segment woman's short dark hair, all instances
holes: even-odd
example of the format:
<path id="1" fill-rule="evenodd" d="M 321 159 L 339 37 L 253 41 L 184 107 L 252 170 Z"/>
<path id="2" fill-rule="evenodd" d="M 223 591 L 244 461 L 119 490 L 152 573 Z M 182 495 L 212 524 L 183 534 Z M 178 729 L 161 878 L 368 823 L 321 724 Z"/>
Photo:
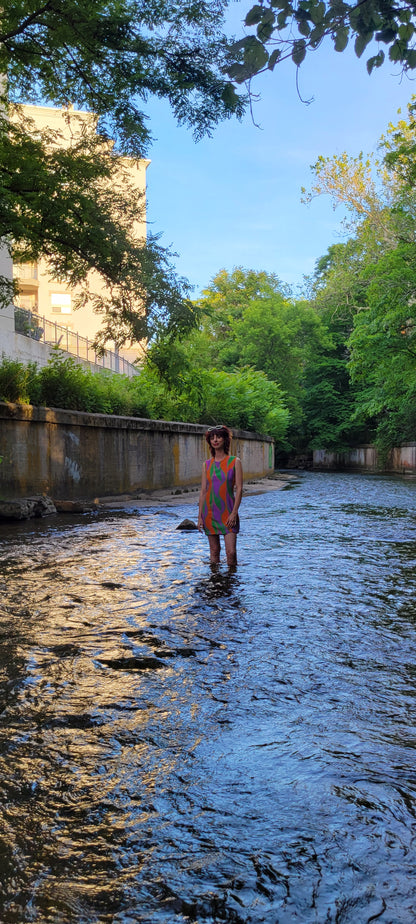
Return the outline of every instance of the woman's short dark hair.
<path id="1" fill-rule="evenodd" d="M 215 452 L 212 447 L 211 442 L 211 438 L 214 434 L 214 433 L 224 438 L 224 451 L 227 456 L 229 453 L 232 436 L 232 432 L 227 426 L 223 425 L 219 425 L 217 426 L 211 427 L 206 431 L 205 436 L 206 442 L 208 443 L 212 457 L 215 457 Z"/>

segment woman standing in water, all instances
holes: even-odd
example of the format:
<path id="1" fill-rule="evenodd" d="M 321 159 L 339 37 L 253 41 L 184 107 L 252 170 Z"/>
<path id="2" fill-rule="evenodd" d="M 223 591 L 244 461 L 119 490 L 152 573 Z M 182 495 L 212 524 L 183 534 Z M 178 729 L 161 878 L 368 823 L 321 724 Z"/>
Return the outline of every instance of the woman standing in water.
<path id="1" fill-rule="evenodd" d="M 211 563 L 218 563 L 220 559 L 220 535 L 223 535 L 228 566 L 237 565 L 236 543 L 239 526 L 238 510 L 241 502 L 243 485 L 243 476 L 240 458 L 229 455 L 232 432 L 224 425 L 209 428 L 205 435 L 212 457 L 203 464 L 199 506 L 198 529 L 205 531 L 209 541 Z"/>

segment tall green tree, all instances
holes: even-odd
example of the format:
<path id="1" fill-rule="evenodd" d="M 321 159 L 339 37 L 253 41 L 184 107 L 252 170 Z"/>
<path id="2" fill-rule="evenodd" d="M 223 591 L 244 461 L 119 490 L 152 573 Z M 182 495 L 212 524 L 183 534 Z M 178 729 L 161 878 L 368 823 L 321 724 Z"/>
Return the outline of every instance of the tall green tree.
<path id="1" fill-rule="evenodd" d="M 311 287 L 314 307 L 326 332 L 326 337 L 309 355 L 304 377 L 304 391 L 302 404 L 304 425 L 303 437 L 305 446 L 310 449 L 346 450 L 349 446 L 368 440 L 369 434 L 363 422 L 355 419 L 357 386 L 351 383 L 349 367 L 350 354 L 347 342 L 353 329 L 355 316 L 367 302 L 367 283 L 361 278 L 365 264 L 359 242 L 352 238 L 345 243 L 332 245 L 327 252 L 317 263 L 315 275 Z"/>
<path id="2" fill-rule="evenodd" d="M 416 429 L 416 276 L 416 243 L 404 243 L 379 261 L 367 291 L 368 305 L 367 310 L 357 314 L 348 344 L 351 356 L 349 366 L 352 379 L 359 387 L 355 418 L 363 420 L 374 419 L 376 440 L 382 448 L 388 449 L 407 440 L 414 440 Z"/>
<path id="3" fill-rule="evenodd" d="M 386 451 L 406 440 L 414 439 L 416 428 L 416 310 L 416 203 L 414 187 L 416 172 L 416 143 L 415 98 L 408 105 L 407 119 L 401 118 L 397 125 L 390 125 L 381 143 L 385 165 L 391 173 L 395 186 L 394 215 L 401 223 L 402 232 L 396 246 L 380 257 L 368 280 L 367 295 L 368 310 L 357 315 L 348 345 L 351 352 L 350 370 L 352 378 L 360 388 L 357 406 L 357 416 L 374 418 L 376 439 L 379 446 Z"/>
<path id="4" fill-rule="evenodd" d="M 175 274 L 169 262 L 169 255 L 151 235 L 145 243 L 132 229 L 144 209 L 143 197 L 131 184 L 126 160 L 110 152 L 102 139 L 86 126 L 69 147 L 59 143 L 60 139 L 56 132 L 37 130 L 32 121 L 17 114 L 13 123 L 0 118 L 0 236 L 12 241 L 14 257 L 19 261 L 36 261 L 41 257 L 46 258 L 51 275 L 82 288 L 79 304 L 88 299 L 104 322 L 97 341 L 102 347 L 110 339 L 120 346 L 127 340 L 136 341 L 153 336 L 161 328 L 166 335 L 189 329 L 195 319 L 195 310 L 188 297 L 187 287 Z M 100 294 L 91 295 L 89 287 L 92 272 L 98 273 L 102 283 Z M 13 295 L 13 287 L 4 279 L 0 294 L 3 304 Z"/>
<path id="5" fill-rule="evenodd" d="M 304 406 L 312 445 L 316 446 L 319 439 L 326 447 L 345 448 L 342 444 L 375 438 L 379 445 L 386 449 L 405 440 L 414 438 L 416 419 L 414 410 L 416 364 L 414 303 L 415 299 L 416 217 L 414 186 L 416 148 L 415 103 L 412 99 L 406 120 L 401 118 L 397 125 L 390 125 L 380 144 L 380 157 L 377 172 L 382 181 L 376 194 L 370 173 L 362 183 L 368 164 L 361 159 L 358 163 L 345 155 L 340 159 L 322 160 L 315 174 L 318 192 L 327 192 L 347 202 L 354 219 L 354 235 L 346 243 L 335 245 L 319 263 L 312 288 L 314 303 L 333 340 L 333 349 L 324 356 L 316 358 L 309 370 L 308 396 Z"/>
<path id="6" fill-rule="evenodd" d="M 228 44 L 221 29 L 224 1 L 190 3 L 163 0 L 12 0 L 1 7 L 0 21 L 0 107 L 0 235 L 14 250 L 16 258 L 30 260 L 45 256 L 53 275 L 83 285 L 86 299 L 91 270 L 100 273 L 105 294 L 95 300 L 95 309 L 104 318 L 98 342 L 102 348 L 109 339 L 121 343 L 153 336 L 159 328 L 173 335 L 192 325 L 196 313 L 189 300 L 187 284 L 175 276 L 169 252 L 163 249 L 153 235 L 146 244 L 133 235 L 132 226 L 143 206 L 123 171 L 121 156 L 143 157 L 152 138 L 146 114 L 146 101 L 151 95 L 168 100 L 179 123 L 190 126 L 197 137 L 211 131 L 219 120 L 243 113 L 245 96 L 237 93 L 225 73 L 230 59 Z M 98 139 L 93 129 L 69 147 L 59 150 L 59 139 L 24 120 L 13 104 L 38 102 L 87 109 L 97 116 Z M 6 279 L 0 279 L 0 302 L 8 301 L 11 291 Z"/>
<path id="7" fill-rule="evenodd" d="M 310 281 L 310 296 L 315 309 L 327 334 L 327 339 L 310 354 L 304 377 L 303 415 L 305 444 L 312 449 L 326 449 L 342 451 L 351 446 L 370 441 L 374 435 L 374 420 L 371 414 L 357 413 L 361 400 L 362 382 L 357 379 L 351 381 L 350 362 L 350 339 L 357 318 L 364 316 L 368 309 L 368 290 L 382 255 L 395 248 L 392 239 L 383 235 L 379 238 L 375 233 L 371 215 L 366 215 L 356 226 L 355 234 L 346 241 L 331 246 L 328 251 L 317 263 L 314 276 Z M 392 223 L 385 215 L 382 222 L 389 228 Z"/>
<path id="8" fill-rule="evenodd" d="M 231 425 L 260 431 L 273 435 L 280 445 L 285 445 L 289 421 L 293 415 L 291 394 L 284 391 L 279 382 L 279 377 L 273 377 L 263 366 L 265 351 L 258 339 L 259 330 L 266 341 L 269 334 L 267 313 L 270 309 L 269 302 L 285 302 L 280 281 L 272 274 L 236 268 L 231 274 L 221 270 L 195 305 L 197 323 L 186 336 L 179 338 L 165 337 L 163 333 L 154 340 L 148 352 L 146 368 L 156 373 L 173 400 L 179 400 L 182 407 L 186 405 L 188 419 L 219 422 L 225 417 Z M 258 305 L 264 321 L 256 329 L 251 318 L 248 323 L 248 332 L 243 330 L 247 313 L 253 305 Z M 257 345 L 255 355 L 244 352 L 243 343 L 248 350 L 249 342 Z M 286 361 L 290 360 L 285 350 Z"/>
<path id="9" fill-rule="evenodd" d="M 230 275 L 223 271 L 216 276 L 197 304 L 202 318 L 200 330 L 193 333 L 192 342 L 209 358 L 209 362 L 218 368 L 233 369 L 249 366 L 266 374 L 269 379 L 279 384 L 283 391 L 291 416 L 291 426 L 294 431 L 299 425 L 302 417 L 301 402 L 304 371 L 309 353 L 326 336 L 318 315 L 306 302 L 296 301 L 275 275 L 236 268 Z"/>
<path id="10" fill-rule="evenodd" d="M 242 359 L 242 339 L 238 329 L 251 306 L 258 303 L 261 313 L 272 301 L 275 305 L 286 302 L 290 296 L 289 289 L 283 285 L 276 275 L 237 267 L 231 272 L 222 269 L 203 292 L 196 305 L 201 315 L 199 331 L 194 336 L 195 350 L 200 353 L 202 362 L 222 368 L 236 368 L 249 362 L 248 358 Z M 260 367 L 254 362 L 255 367 Z M 250 340 L 254 339 L 250 334 Z"/>

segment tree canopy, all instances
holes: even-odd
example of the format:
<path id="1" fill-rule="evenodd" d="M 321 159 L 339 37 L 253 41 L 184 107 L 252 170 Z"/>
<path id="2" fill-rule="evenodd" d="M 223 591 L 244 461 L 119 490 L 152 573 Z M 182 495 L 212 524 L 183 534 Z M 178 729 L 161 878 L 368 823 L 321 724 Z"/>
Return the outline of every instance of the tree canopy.
<path id="1" fill-rule="evenodd" d="M 37 104 L 45 101 L 60 106 L 72 105 L 95 113 L 99 118 L 98 131 L 114 139 L 122 152 L 142 157 L 146 151 L 151 134 L 143 107 L 150 94 L 168 100 L 178 121 L 192 127 L 197 136 L 211 130 L 216 123 L 229 116 L 242 113 L 244 102 L 226 75 L 231 58 L 229 46 L 221 28 L 226 0 L 199 0 L 195 3 L 184 0 L 42 0 L 11 0 L 2 6 L 0 21 L 0 72 L 7 75 L 9 96 L 14 101 Z"/>
<path id="2" fill-rule="evenodd" d="M 36 103 L 45 100 L 60 106 L 71 104 L 94 111 L 100 118 L 99 130 L 116 140 L 122 151 L 142 156 L 152 136 L 143 107 L 151 95 L 168 100 L 179 123 L 189 125 L 199 137 L 225 118 L 242 114 L 247 98 L 240 86 L 262 71 L 271 70 L 288 57 L 299 67 L 308 52 L 319 48 L 326 36 L 332 40 L 335 51 L 342 53 L 352 39 L 358 58 L 367 50 L 372 52 L 366 63 L 369 71 L 382 65 L 385 58 L 409 71 L 416 67 L 416 24 L 413 4 L 407 0 L 361 0 L 357 3 L 335 0 L 266 0 L 254 4 L 245 14 L 245 35 L 236 38 L 226 34 L 225 14 L 231 0 L 42 0 L 11 0 L 2 7 L 0 19 L 0 72 L 7 75 L 12 100 Z"/>
<path id="3" fill-rule="evenodd" d="M 109 339 L 119 345 L 152 337 L 158 329 L 176 334 L 194 323 L 195 311 L 188 298 L 188 285 L 174 273 L 171 256 L 151 235 L 146 243 L 131 230 L 144 204 L 129 183 L 120 156 L 144 157 L 152 137 L 144 107 L 150 94 L 168 101 L 179 123 L 190 126 L 197 137 L 210 132 L 218 121 L 244 111 L 244 93 L 238 95 L 226 73 L 231 54 L 221 28 L 225 0 L 198 0 L 197 4 L 176 0 L 12 0 L 1 7 L 0 26 L 0 92 L 0 237 L 12 246 L 17 259 L 36 260 L 43 255 L 53 276 L 83 285 L 84 299 L 89 298 L 89 279 L 93 270 L 101 276 L 103 294 L 92 301 L 103 322 L 97 343 L 102 348 Z M 69 147 L 23 118 L 15 103 L 46 104 L 84 109 L 96 115 L 98 138 L 93 127 Z M 12 294 L 6 279 L 0 279 L 0 301 L 3 305 Z"/>
<path id="4" fill-rule="evenodd" d="M 383 451 L 415 437 L 416 354 L 415 338 L 416 324 L 416 202 L 414 188 L 416 146 L 415 99 L 409 105 L 407 119 L 402 116 L 396 125 L 390 125 L 380 142 L 378 159 L 339 157 L 320 159 L 314 173 L 314 193 L 330 193 L 335 202 L 341 201 L 346 205 L 353 220 L 348 226 L 351 236 L 346 242 L 334 245 L 318 263 L 311 293 L 315 307 L 333 340 L 333 349 L 320 357 L 316 353 L 307 371 L 309 396 L 304 407 L 308 421 L 310 445 L 343 448 L 361 441 L 375 441 Z M 339 407 L 339 420 L 328 418 L 321 398 L 330 387 Z M 360 185 L 364 169 L 366 181 Z"/>
<path id="5" fill-rule="evenodd" d="M 110 339 L 118 345 L 150 338 L 163 327 L 166 336 L 186 330 L 195 322 L 195 309 L 189 299 L 189 286 L 177 277 L 172 267 L 169 252 L 160 246 L 156 237 L 149 235 L 146 241 L 133 229 L 144 209 L 143 194 L 136 189 L 129 178 L 128 162 L 112 152 L 92 127 L 84 124 L 81 133 L 74 134 L 71 145 L 61 143 L 59 132 L 39 128 L 17 110 L 13 121 L 0 115 L 0 235 L 12 245 L 14 259 L 21 262 L 37 261 L 43 256 L 53 276 L 81 289 L 77 301 L 79 306 L 88 300 L 103 322 L 97 338 L 97 348 L 103 348 Z M 14 294 L 14 285 L 3 278 L 0 282 L 0 306 L 6 304 Z M 100 287 L 90 285 L 93 273 L 100 278 Z"/>

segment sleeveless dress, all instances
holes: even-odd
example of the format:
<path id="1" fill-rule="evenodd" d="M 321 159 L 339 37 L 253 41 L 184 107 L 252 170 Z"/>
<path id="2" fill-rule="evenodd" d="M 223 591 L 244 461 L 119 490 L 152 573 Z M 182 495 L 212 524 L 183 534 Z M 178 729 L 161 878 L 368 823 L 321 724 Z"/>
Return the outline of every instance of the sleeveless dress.
<path id="1" fill-rule="evenodd" d="M 204 530 L 207 535 L 222 535 L 239 532 L 239 520 L 238 515 L 235 527 L 229 529 L 226 525 L 227 520 L 233 508 L 234 502 L 235 468 L 236 456 L 227 456 L 218 463 L 213 459 L 206 461 L 206 473 L 207 489 L 202 510 L 202 517 Z"/>

